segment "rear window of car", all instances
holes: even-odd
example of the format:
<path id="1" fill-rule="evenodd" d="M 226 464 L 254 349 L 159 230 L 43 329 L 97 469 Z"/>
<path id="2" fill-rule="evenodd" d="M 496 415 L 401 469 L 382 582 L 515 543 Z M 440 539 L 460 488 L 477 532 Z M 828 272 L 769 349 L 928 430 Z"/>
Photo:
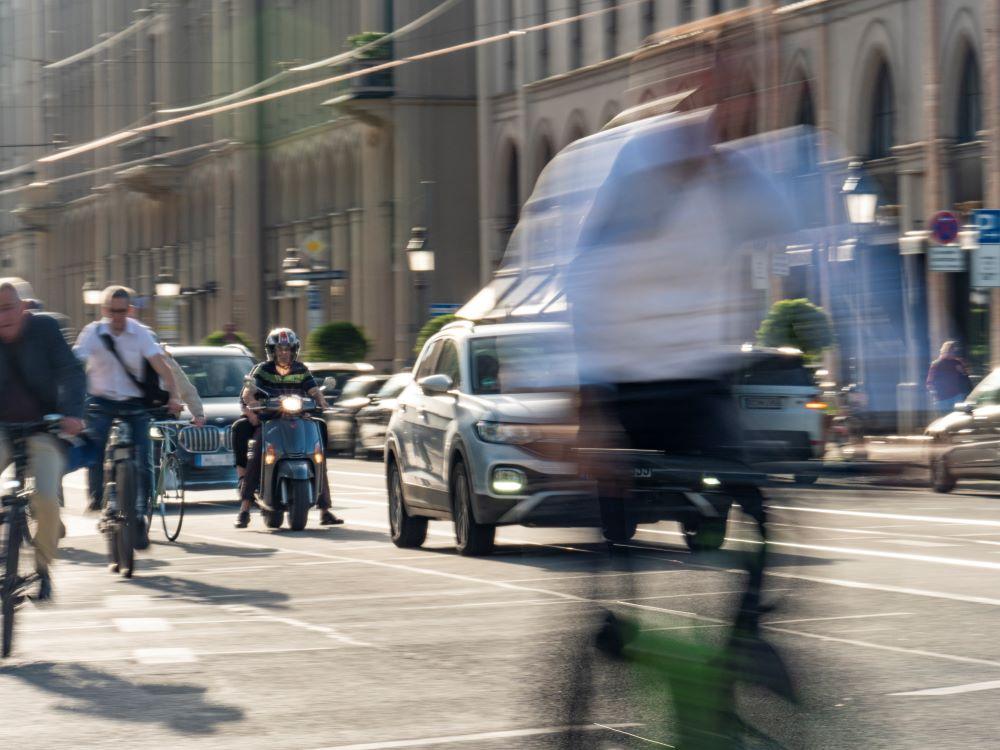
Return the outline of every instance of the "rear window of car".
<path id="1" fill-rule="evenodd" d="M 382 387 L 377 394 L 380 399 L 385 399 L 396 398 L 402 391 L 412 380 L 412 374 L 408 372 L 397 374 L 391 377 Z"/>
<path id="2" fill-rule="evenodd" d="M 812 372 L 805 366 L 802 358 L 788 355 L 773 355 L 775 356 L 754 357 L 741 369 L 737 376 L 737 385 L 764 386 L 814 386 L 815 382 Z"/>
<path id="3" fill-rule="evenodd" d="M 200 398 L 213 398 L 238 397 L 244 385 L 244 379 L 253 367 L 253 359 L 241 356 L 187 355 L 177 355 L 176 360 L 198 392 Z"/>

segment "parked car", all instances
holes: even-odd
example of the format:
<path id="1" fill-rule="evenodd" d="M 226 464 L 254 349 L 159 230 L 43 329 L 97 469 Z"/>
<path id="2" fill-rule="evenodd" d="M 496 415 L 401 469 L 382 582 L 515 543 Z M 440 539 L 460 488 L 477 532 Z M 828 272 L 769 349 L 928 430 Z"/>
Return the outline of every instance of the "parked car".
<path id="1" fill-rule="evenodd" d="M 960 479 L 1000 479 L 1000 368 L 994 370 L 971 391 L 964 401 L 955 404 L 954 411 L 933 421 L 925 431 L 930 440 L 931 455 L 929 459 L 932 488 L 938 492 L 950 492 Z"/>
<path id="2" fill-rule="evenodd" d="M 396 407 L 398 396 L 413 380 L 412 371 L 405 371 L 392 376 L 370 399 L 370 403 L 359 410 L 356 415 L 357 429 L 357 442 L 355 450 L 355 457 L 369 458 L 384 452 L 386 433 L 391 416 Z"/>
<path id="3" fill-rule="evenodd" d="M 414 370 L 414 382 L 402 389 L 388 426 L 385 446 L 391 538 L 398 547 L 414 547 L 424 543 L 429 518 L 453 519 L 458 552 L 465 555 L 488 554 L 492 549 L 496 525 L 513 524 L 562 526 L 599 524 L 599 516 L 592 484 L 579 478 L 571 449 L 576 430 L 575 390 L 576 370 L 570 327 L 556 323 L 523 323 L 477 326 L 455 323 L 446 326 L 425 344 Z"/>
<path id="4" fill-rule="evenodd" d="M 236 477 L 231 438 L 231 424 L 242 416 L 239 399 L 245 377 L 256 363 L 241 345 L 219 347 L 198 346 L 169 347 L 170 352 L 197 390 L 204 403 L 206 423 L 203 427 L 187 426 L 182 429 L 178 437 L 178 453 L 185 467 L 185 483 L 189 488 L 236 487 Z M 182 418 L 190 418 L 191 414 L 183 413 Z"/>
<path id="5" fill-rule="evenodd" d="M 826 416 L 827 403 L 820 398 L 821 393 L 813 372 L 806 367 L 802 353 L 795 349 L 767 348 L 746 345 L 741 350 L 733 390 L 738 403 L 743 426 L 747 453 L 751 463 L 786 463 L 792 466 L 796 482 L 806 484 L 815 482 L 818 474 L 810 470 L 808 462 L 821 460 L 825 452 Z"/>
<path id="6" fill-rule="evenodd" d="M 374 373 L 374 366 L 368 363 L 311 362 L 304 362 L 318 382 L 328 402 L 333 402 L 338 398 L 347 381 L 356 376 Z"/>
<path id="7" fill-rule="evenodd" d="M 356 416 L 359 410 L 370 403 L 372 395 L 389 379 L 389 375 L 360 375 L 352 378 L 346 382 L 339 396 L 323 414 L 328 431 L 327 451 L 341 451 L 355 456 L 358 438 L 358 427 Z"/>

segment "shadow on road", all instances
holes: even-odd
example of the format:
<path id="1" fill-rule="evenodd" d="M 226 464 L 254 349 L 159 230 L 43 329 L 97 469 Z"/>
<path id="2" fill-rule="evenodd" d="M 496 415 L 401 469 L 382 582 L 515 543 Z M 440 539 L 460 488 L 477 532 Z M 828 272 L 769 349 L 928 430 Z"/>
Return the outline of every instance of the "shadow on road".
<path id="1" fill-rule="evenodd" d="M 313 538 L 341 542 L 350 542 L 369 541 L 389 543 L 388 533 L 383 531 L 373 531 L 352 527 L 349 522 L 341 526 L 307 528 L 301 531 L 292 531 L 286 527 L 279 529 L 271 530 L 258 527 L 255 531 L 261 534 L 276 535 L 282 539 L 307 538 Z"/>
<path id="2" fill-rule="evenodd" d="M 0 670 L 0 674 L 17 678 L 34 687 L 62 697 L 73 702 L 57 706 L 56 710 L 69 714 L 143 724 L 158 723 L 177 733 L 197 735 L 216 734 L 223 724 L 239 721 L 245 717 L 244 711 L 237 707 L 209 702 L 206 698 L 207 688 L 198 685 L 170 683 L 146 683 L 130 680 L 85 664 L 76 663 L 64 664 L 39 663 L 31 665 Z"/>
<path id="3" fill-rule="evenodd" d="M 132 584 L 180 599 L 199 603 L 216 604 L 249 604 L 268 609 L 285 609 L 289 597 L 287 593 L 262 589 L 252 589 L 234 588 L 187 579 L 161 575 L 138 576 L 130 580 Z"/>

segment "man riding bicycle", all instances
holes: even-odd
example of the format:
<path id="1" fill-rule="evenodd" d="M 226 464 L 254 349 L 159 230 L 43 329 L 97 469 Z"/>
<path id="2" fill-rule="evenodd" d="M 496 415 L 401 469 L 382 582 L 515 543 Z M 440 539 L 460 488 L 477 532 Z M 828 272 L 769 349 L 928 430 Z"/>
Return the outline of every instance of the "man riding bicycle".
<path id="1" fill-rule="evenodd" d="M 252 429 L 252 438 L 260 443 L 260 420 L 253 409 L 259 405 L 258 396 L 262 394 L 269 398 L 292 394 L 314 399 L 319 407 L 325 409 L 327 405 L 324 397 L 308 368 L 296 359 L 301 345 L 296 334 L 289 328 L 279 328 L 271 331 L 264 342 L 268 361 L 257 365 L 248 376 L 249 381 L 242 394 L 247 422 Z M 235 524 L 236 528 L 246 528 L 249 523 L 251 505 L 260 480 L 260 455 L 258 451 L 248 460 L 242 461 L 245 468 L 240 485 L 241 508 Z M 344 522 L 332 514 L 329 486 L 324 466 L 322 478 L 322 490 L 316 506 L 321 510 L 321 525 L 336 525 Z M 237 454 L 237 464 L 240 465 L 240 452 L 246 455 L 246 440 L 235 437 L 239 429 L 234 425 L 234 450 Z M 324 446 L 327 439 L 325 421 L 316 420 L 320 429 Z"/>
<path id="2" fill-rule="evenodd" d="M 138 383 L 142 379 L 146 361 L 153 367 L 170 396 L 166 408 L 175 415 L 181 411 L 181 402 L 174 377 L 160 346 L 148 328 L 129 317 L 132 296 L 124 286 L 110 286 L 104 292 L 102 308 L 103 318 L 89 324 L 81 331 L 74 348 L 75 355 L 86 363 L 87 377 L 87 408 L 88 424 L 99 445 L 98 459 L 89 469 L 90 511 L 102 508 L 104 487 L 103 478 L 104 449 L 113 421 L 117 418 L 128 424 L 134 441 L 139 481 L 139 495 L 136 508 L 138 523 L 136 549 L 145 549 L 148 545 L 148 530 L 145 524 L 145 512 L 150 490 L 150 453 L 149 434 L 150 412 Z"/>
<path id="3" fill-rule="evenodd" d="M 0 394 L 0 432 L 4 423 L 40 422 L 46 414 L 62 414 L 61 431 L 71 437 L 84 430 L 83 414 L 86 379 L 83 368 L 70 349 L 55 317 L 27 312 L 18 292 L 18 279 L 2 279 L 0 283 Z M 39 433 L 28 439 L 29 471 L 36 485 L 31 500 L 31 512 L 37 523 L 35 535 L 36 565 L 40 581 L 38 601 L 51 599 L 52 587 L 49 569 L 57 551 L 60 525 L 59 492 L 66 465 L 65 451 L 58 438 L 50 434 Z M 0 470 L 6 468 L 12 459 L 12 447 L 5 435 L 0 440 Z"/>

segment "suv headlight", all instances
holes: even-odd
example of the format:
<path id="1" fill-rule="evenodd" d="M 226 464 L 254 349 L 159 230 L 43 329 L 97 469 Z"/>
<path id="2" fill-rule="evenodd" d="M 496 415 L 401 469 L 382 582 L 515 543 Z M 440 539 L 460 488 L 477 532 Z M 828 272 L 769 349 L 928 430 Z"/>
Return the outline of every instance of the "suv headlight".
<path id="1" fill-rule="evenodd" d="M 485 421 L 480 421 L 476 423 L 476 432 L 480 439 L 486 442 L 495 443 L 520 445 L 532 442 L 538 438 L 537 429 L 531 425 Z"/>

